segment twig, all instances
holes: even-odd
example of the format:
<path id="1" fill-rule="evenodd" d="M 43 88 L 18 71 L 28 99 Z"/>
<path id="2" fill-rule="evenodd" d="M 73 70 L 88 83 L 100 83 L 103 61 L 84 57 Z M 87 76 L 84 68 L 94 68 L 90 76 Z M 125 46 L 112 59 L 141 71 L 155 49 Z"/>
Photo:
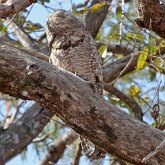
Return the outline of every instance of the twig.
<path id="1" fill-rule="evenodd" d="M 127 64 L 117 77 L 115 80 L 113 80 L 111 84 L 114 84 L 126 70 L 128 68 L 132 61 L 134 56 L 134 52 L 133 54 L 132 52 L 131 57 Z"/>
<path id="2" fill-rule="evenodd" d="M 6 19 L 6 20 L 9 24 L 9 26 L 13 31 L 16 35 L 20 42 L 24 47 L 33 48 L 34 46 L 34 41 L 21 27 L 15 22 L 9 18 Z"/>
<path id="3" fill-rule="evenodd" d="M 160 144 L 160 145 L 156 147 L 156 149 L 152 152 L 150 152 L 147 156 L 143 158 L 142 163 L 146 163 L 147 161 L 153 157 L 164 147 L 165 147 L 165 138 Z"/>
<path id="4" fill-rule="evenodd" d="M 90 0 L 85 0 L 84 3 L 81 3 L 76 5 L 74 4 L 72 5 L 72 9 L 75 10 L 79 8 L 81 8 L 87 6 Z"/>
<path id="5" fill-rule="evenodd" d="M 40 35 L 38 39 L 36 40 L 39 42 L 40 42 L 44 39 L 46 38 L 46 32 L 44 30 L 44 33 Z"/>
<path id="6" fill-rule="evenodd" d="M 43 45 L 37 43 L 36 40 L 35 40 L 22 29 L 17 23 L 12 20 L 8 18 L 6 20 L 9 24 L 9 26 L 13 31 L 16 35 L 21 44 L 25 47 L 30 49 L 34 49 L 36 52 L 40 52 L 44 53 L 48 52 L 48 50 L 47 46 Z"/>
<path id="7" fill-rule="evenodd" d="M 81 159 L 82 151 L 81 142 L 79 142 L 77 146 L 77 148 L 74 160 L 73 161 L 72 165 L 79 165 L 80 157 Z"/>

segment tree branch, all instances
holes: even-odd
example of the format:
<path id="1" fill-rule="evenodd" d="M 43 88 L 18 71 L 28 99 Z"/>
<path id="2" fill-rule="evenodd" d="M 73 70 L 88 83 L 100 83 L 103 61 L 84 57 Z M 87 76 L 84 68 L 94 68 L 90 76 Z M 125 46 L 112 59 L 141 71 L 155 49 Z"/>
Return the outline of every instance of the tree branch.
<path id="1" fill-rule="evenodd" d="M 49 121 L 54 114 L 44 109 L 36 103 L 32 105 L 28 111 L 24 113 L 22 117 L 15 123 L 10 125 L 11 126 L 6 129 L 4 131 L 4 129 L 0 131 L 0 164 L 4 164 L 5 162 L 13 157 L 19 153 L 40 133 L 43 128 Z"/>
<path id="2" fill-rule="evenodd" d="M 9 25 L 9 26 L 16 35 L 21 44 L 25 47 L 32 48 L 34 48 L 32 47 L 36 44 L 34 44 L 34 40 L 26 33 L 24 31 L 17 23 L 12 20 L 11 21 L 8 17 L 6 20 L 6 21 Z"/>
<path id="3" fill-rule="evenodd" d="M 119 76 L 122 76 L 134 70 L 137 64 L 138 56 L 139 56 L 138 52 L 136 53 L 132 53 L 132 54 L 122 58 L 123 59 L 120 59 L 111 63 L 109 63 L 103 66 L 103 76 L 104 82 L 108 82 L 107 83 L 114 81 L 117 78 L 119 78 Z M 130 61 L 131 59 L 131 63 Z M 129 62 L 129 66 L 128 64 Z"/>
<path id="4" fill-rule="evenodd" d="M 110 52 L 114 53 L 115 54 L 122 54 L 126 56 L 130 54 L 130 53 L 134 53 L 134 50 L 130 49 L 127 47 L 125 47 L 121 45 L 116 44 L 112 44 L 104 42 L 100 42 L 96 43 L 97 48 L 100 49 L 98 48 L 102 45 L 107 45 L 107 51 Z"/>
<path id="5" fill-rule="evenodd" d="M 60 117 L 66 124 L 74 129 L 78 133 L 87 138 L 107 152 L 115 155 L 122 159 L 135 164 L 140 165 L 143 158 L 160 144 L 164 140 L 165 136 L 161 131 L 151 128 L 151 127 L 132 118 L 129 115 L 110 104 L 106 102 L 101 98 L 97 96 L 85 81 L 73 74 L 60 70 L 46 62 L 33 57 L 28 54 L 4 45 L 0 45 L 0 91 L 23 99 L 31 99 L 37 101 Z M 150 165 L 163 165 L 165 161 L 165 149 L 159 152 L 147 162 Z M 5 146 L 6 136 L 5 139 L 1 133 L 0 138 L 0 146 Z M 5 150 L 0 150 L 1 159 L 4 161 L 7 157 L 4 157 Z M 13 139 L 12 143 L 16 145 L 20 142 Z"/>
<path id="6" fill-rule="evenodd" d="M 23 47 L 36 50 L 37 51 L 44 53 L 48 53 L 48 47 L 40 43 L 39 45 L 31 36 L 30 36 L 15 22 L 14 21 L 9 19 L 8 17 L 6 20 L 8 24 L 9 22 L 9 26 L 16 35 L 19 41 L 22 45 Z"/>
<path id="7" fill-rule="evenodd" d="M 49 147 L 48 152 L 45 156 L 44 158 L 40 163 L 40 165 L 45 165 L 57 163 L 58 161 L 62 156 L 68 144 L 70 144 L 78 137 L 76 133 L 72 130 L 68 132 L 61 137 L 59 137 L 59 138 L 55 140 L 55 142 Z"/>
<path id="8" fill-rule="evenodd" d="M 2 4 L 1 2 L 0 7 L 0 18 L 5 18 L 24 9 L 33 3 L 37 2 L 35 1 L 37 0 L 16 0 L 11 3 L 10 0 L 6 1 L 8 2 Z"/>
<path id="9" fill-rule="evenodd" d="M 81 143 L 80 141 L 77 146 L 77 148 L 75 156 L 72 164 L 75 165 L 79 165 L 80 159 L 82 154 L 82 150 Z"/>
<path id="10" fill-rule="evenodd" d="M 134 115 L 134 118 L 139 120 L 142 121 L 143 121 L 143 113 L 141 108 L 137 103 L 137 102 L 132 99 L 131 98 L 127 96 L 123 93 L 117 89 L 113 86 L 111 85 L 105 84 L 104 87 L 104 89 L 112 95 L 114 95 L 127 104 L 131 109 Z"/>
<path id="11" fill-rule="evenodd" d="M 73 9 L 76 9 L 81 8 L 87 6 L 90 0 L 86 0 L 82 3 L 80 3 L 76 5 L 74 3 L 72 6 Z"/>
<path id="12" fill-rule="evenodd" d="M 112 1 L 110 0 L 106 0 L 103 2 L 107 2 L 106 4 L 102 6 L 96 11 L 90 11 L 86 14 L 85 18 L 85 22 L 86 26 L 93 38 L 95 38 L 100 28 L 106 17 L 108 13 L 108 11 L 110 4 L 108 4 Z M 97 3 L 102 3 L 102 0 L 93 0 L 91 4 L 91 6 Z"/>
<path id="13" fill-rule="evenodd" d="M 46 55 L 36 50 L 29 48 L 22 47 L 18 46 L 14 43 L 12 43 L 12 42 L 7 40 L 6 42 L 4 38 L 3 38 L 1 39 L 0 40 L 0 44 L 4 44 L 8 46 L 10 46 L 16 49 L 24 52 L 30 54 L 30 55 L 45 61 L 49 62 L 49 56 Z"/>

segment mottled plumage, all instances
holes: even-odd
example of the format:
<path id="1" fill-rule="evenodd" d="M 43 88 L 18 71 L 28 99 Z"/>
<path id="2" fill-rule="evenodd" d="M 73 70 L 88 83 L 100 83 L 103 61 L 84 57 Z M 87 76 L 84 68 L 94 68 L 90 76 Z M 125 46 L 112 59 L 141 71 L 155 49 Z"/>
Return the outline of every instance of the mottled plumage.
<path id="1" fill-rule="evenodd" d="M 93 40 L 90 34 L 86 29 L 83 23 L 71 13 L 63 10 L 59 10 L 52 13 L 48 19 L 46 28 L 46 32 L 48 41 L 50 48 L 50 62 L 58 67 L 71 72 L 75 74 L 85 80 L 91 83 L 95 92 L 102 95 L 103 89 L 103 80 L 102 75 L 101 64 L 98 53 Z M 93 143 L 81 137 L 82 143 L 82 147 L 84 152 L 89 158 L 94 159 L 99 159 L 104 157 L 105 152 L 100 149 L 96 148 Z"/>

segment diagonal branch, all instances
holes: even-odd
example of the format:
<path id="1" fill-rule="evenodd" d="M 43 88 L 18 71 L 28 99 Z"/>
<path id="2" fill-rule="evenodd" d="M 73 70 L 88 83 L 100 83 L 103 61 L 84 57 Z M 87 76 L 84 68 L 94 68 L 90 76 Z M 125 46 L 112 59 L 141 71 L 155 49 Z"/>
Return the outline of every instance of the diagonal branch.
<path id="1" fill-rule="evenodd" d="M 101 6 L 97 11 L 90 11 L 86 14 L 85 18 L 85 22 L 86 26 L 93 38 L 95 38 L 102 25 L 102 24 L 104 21 L 108 13 L 108 11 L 110 4 L 108 4 L 112 1 L 110 0 L 104 0 L 105 3 L 106 1 L 105 5 Z M 102 0 L 93 0 L 91 4 L 91 6 L 97 3 L 102 3 Z"/>
<path id="2" fill-rule="evenodd" d="M 138 51 L 137 53 L 133 53 L 129 55 L 111 63 L 109 63 L 103 66 L 103 74 L 104 82 L 111 82 L 115 80 L 120 76 L 122 76 L 128 73 L 129 73 L 134 70 L 137 64 L 137 61 L 139 56 Z M 131 63 L 130 61 L 131 59 Z M 129 62 L 129 66 L 128 64 Z"/>
<path id="3" fill-rule="evenodd" d="M 134 115 L 134 118 L 139 120 L 142 121 L 143 121 L 143 113 L 141 108 L 137 103 L 136 101 L 135 101 L 131 98 L 127 96 L 123 93 L 117 89 L 112 85 L 105 84 L 104 87 L 105 90 L 111 94 L 114 95 L 127 104 L 131 109 Z"/>
<path id="4" fill-rule="evenodd" d="M 165 136 L 161 131 L 151 128 L 151 127 L 132 118 L 127 114 L 111 104 L 106 102 L 101 97 L 97 96 L 85 81 L 73 74 L 60 70 L 46 62 L 35 58 L 23 52 L 17 50 L 11 47 L 0 45 L 0 91 L 18 97 L 25 99 L 31 99 L 37 101 L 57 115 L 69 126 L 73 128 L 78 133 L 87 138 L 107 152 L 115 155 L 122 159 L 135 164 L 140 165 L 143 158 L 152 150 L 158 146 Z M 165 149 L 160 152 L 158 152 L 156 156 L 147 161 L 149 165 L 162 165 L 165 161 Z M 5 150 L 8 150 L 7 145 L 3 150 L 0 148 L 1 162 L 7 158 L 4 156 Z M 3 133 L 0 136 L 0 147 L 3 147 L 5 144 Z M 18 141 L 13 141 L 13 146 L 17 145 Z"/>
<path id="5" fill-rule="evenodd" d="M 27 33 L 26 34 L 24 30 L 23 32 L 23 30 L 17 23 L 12 20 L 9 19 L 11 18 L 7 18 L 6 21 L 9 25 L 9 26 L 16 35 L 21 44 L 25 47 L 33 48 L 34 42 L 34 41 Z"/>
<path id="6" fill-rule="evenodd" d="M 46 154 L 44 158 L 40 163 L 40 165 L 45 165 L 57 163 L 58 161 L 62 156 L 67 146 L 68 145 L 70 144 L 78 137 L 76 133 L 72 130 L 69 131 L 61 137 L 57 138 L 54 143 L 50 145 L 49 150 L 48 148 L 48 153 Z"/>
<path id="7" fill-rule="evenodd" d="M 11 3 L 11 2 L 12 1 L 8 0 L 6 3 L 0 4 L 0 18 L 5 18 L 24 9 L 33 3 L 37 2 L 35 1 L 37 0 L 16 0 Z"/>
<path id="8" fill-rule="evenodd" d="M 14 21 L 9 19 L 8 17 L 6 20 L 9 25 L 9 26 L 16 35 L 19 41 L 22 45 L 22 46 L 27 48 L 36 50 L 43 53 L 48 53 L 48 47 L 40 43 L 39 45 L 31 36 L 30 36 Z"/>
<path id="9" fill-rule="evenodd" d="M 40 106 L 36 103 L 32 105 L 28 111 L 24 113 L 22 117 L 15 123 L 10 125 L 10 127 L 4 130 L 1 130 L 0 133 L 1 144 L 0 147 L 0 164 L 4 164 L 5 162 L 13 157 L 19 153 L 41 132 L 44 127 L 49 121 L 54 114 L 49 111 L 46 110 Z"/>
<path id="10" fill-rule="evenodd" d="M 103 41 L 96 43 L 97 48 L 100 49 L 98 48 L 102 45 L 106 45 L 107 47 L 107 51 L 110 52 L 114 53 L 115 54 L 123 54 L 125 56 L 129 55 L 129 54 L 134 52 L 135 51 L 131 49 L 125 46 L 124 46 L 117 44 L 107 43 Z"/>
<path id="11" fill-rule="evenodd" d="M 79 165 L 80 159 L 82 155 L 82 150 L 81 143 L 79 140 L 79 144 L 78 142 L 76 153 L 72 164 L 75 165 Z"/>

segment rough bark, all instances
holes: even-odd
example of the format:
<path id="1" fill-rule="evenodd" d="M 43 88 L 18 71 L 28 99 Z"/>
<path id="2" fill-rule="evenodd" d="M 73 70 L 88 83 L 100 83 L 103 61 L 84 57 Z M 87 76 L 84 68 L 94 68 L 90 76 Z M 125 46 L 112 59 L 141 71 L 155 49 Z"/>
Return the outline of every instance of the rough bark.
<path id="1" fill-rule="evenodd" d="M 7 2 L 3 3 L 0 4 L 0 18 L 5 18 L 24 9 L 33 3 L 37 1 L 35 0 L 18 0 L 12 1 L 8 0 Z"/>
<path id="2" fill-rule="evenodd" d="M 165 136 L 162 132 L 132 118 L 129 115 L 103 100 L 103 99 L 96 95 L 87 83 L 81 79 L 70 73 L 60 70 L 46 62 L 38 59 L 15 49 L 4 45 L 0 45 L 0 92 L 7 93 L 13 96 L 25 99 L 31 99 L 37 101 L 57 115 L 69 126 L 73 128 L 78 133 L 88 138 L 95 144 L 102 148 L 108 153 L 116 155 L 120 158 L 135 164 L 140 165 L 143 157 L 156 148 L 165 137 Z M 154 157 L 147 162 L 148 165 L 163 165 L 165 161 L 165 150 L 162 150 Z M 0 146 L 4 147 L 4 140 L 0 140 Z M 13 141 L 13 146 L 17 145 L 19 141 Z M 0 154 L 3 160 L 5 161 L 4 155 Z M 0 138 L 2 139 L 5 137 L 1 133 Z"/>
<path id="3" fill-rule="evenodd" d="M 49 121 L 53 115 L 51 112 L 46 110 L 40 106 L 36 103 L 28 110 L 28 111 L 24 113 L 22 117 L 15 123 L 10 125 L 10 127 L 4 130 L 5 129 L 0 130 L 0 164 L 2 165 L 8 160 L 19 153 L 30 143 L 31 143 L 34 138 L 40 133 L 43 128 Z"/>
<path id="4" fill-rule="evenodd" d="M 86 14 L 85 18 L 85 22 L 86 26 L 93 38 L 95 38 L 100 28 L 106 17 L 108 13 L 108 11 L 110 4 L 108 4 L 112 1 L 110 0 L 105 0 L 105 2 L 108 2 L 106 4 L 102 6 L 96 11 L 90 11 Z M 99 3 L 103 1 L 101 0 L 96 0 L 92 1 L 92 2 L 91 6 L 97 3 Z"/>
<path id="5" fill-rule="evenodd" d="M 160 36 L 160 37 L 165 38 L 165 3 L 162 1 L 161 3 L 160 0 L 138 0 L 137 2 L 139 13 L 139 17 L 140 18 L 136 19 L 136 22 L 140 27 L 145 28 L 146 28 L 153 31 Z"/>

